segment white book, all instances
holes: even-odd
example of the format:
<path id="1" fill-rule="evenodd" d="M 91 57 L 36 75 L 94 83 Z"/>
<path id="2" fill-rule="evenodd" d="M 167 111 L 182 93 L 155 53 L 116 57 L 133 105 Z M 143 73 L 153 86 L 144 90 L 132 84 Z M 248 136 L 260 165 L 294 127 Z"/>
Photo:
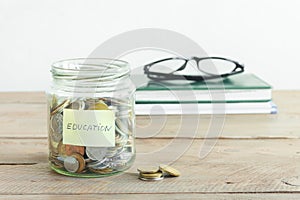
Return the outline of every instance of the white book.
<path id="1" fill-rule="evenodd" d="M 163 103 L 135 104 L 135 111 L 136 115 L 174 115 L 197 114 L 273 114 L 277 113 L 277 106 L 271 101 L 267 102 L 254 102 L 246 103 L 248 102 L 236 103 L 198 103 L 200 104 L 194 103 L 175 103 L 167 104 Z"/>

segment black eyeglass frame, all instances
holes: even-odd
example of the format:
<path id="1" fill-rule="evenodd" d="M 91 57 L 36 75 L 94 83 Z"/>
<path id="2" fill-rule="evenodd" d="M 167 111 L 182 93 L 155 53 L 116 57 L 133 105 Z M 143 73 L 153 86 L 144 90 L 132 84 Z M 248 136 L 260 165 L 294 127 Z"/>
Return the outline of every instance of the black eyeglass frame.
<path id="1" fill-rule="evenodd" d="M 163 59 L 156 61 L 155 61 L 146 65 L 144 65 L 144 72 L 147 76 L 149 78 L 153 80 L 163 81 L 164 80 L 182 80 L 201 81 L 210 79 L 223 78 L 244 72 L 244 66 L 236 61 L 222 57 L 192 57 L 189 59 L 184 58 L 180 57 L 172 57 L 170 58 Z M 199 62 L 208 59 L 216 59 L 228 61 L 234 63 L 235 65 L 234 69 L 230 72 L 228 73 L 217 75 L 208 73 L 200 69 L 199 64 Z M 169 60 L 183 60 L 185 61 L 183 65 L 179 68 L 176 70 L 169 73 L 153 72 L 150 71 L 150 69 L 153 65 L 158 63 L 161 62 L 167 61 Z M 206 76 L 198 76 L 190 75 L 174 74 L 174 73 L 185 69 L 187 65 L 188 62 L 194 60 L 197 64 L 197 68 L 202 72 L 206 74 L 208 75 Z"/>

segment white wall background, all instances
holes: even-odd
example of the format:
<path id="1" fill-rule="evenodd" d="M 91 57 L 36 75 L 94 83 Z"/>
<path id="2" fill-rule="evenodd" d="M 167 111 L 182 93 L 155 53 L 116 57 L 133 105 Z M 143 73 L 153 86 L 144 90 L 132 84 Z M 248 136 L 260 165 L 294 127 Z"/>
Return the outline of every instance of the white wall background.
<path id="1" fill-rule="evenodd" d="M 300 1 L 296 0 L 228 0 L 224 1 L 220 0 L 154 0 L 144 1 L 136 0 L 118 1 L 90 0 L 86 1 L 72 0 L 53 0 L 49 1 L 35 0 L 20 1 L 16 0 L 0 0 L 0 91 L 33 91 L 46 89 L 50 82 L 50 64 L 55 61 L 68 58 L 85 57 L 95 48 L 103 42 L 113 36 L 129 30 L 141 28 L 160 28 L 169 29 L 183 34 L 194 40 L 205 49 L 208 54 L 228 56 L 244 62 L 247 72 L 252 72 L 263 78 L 277 89 L 300 89 Z"/>

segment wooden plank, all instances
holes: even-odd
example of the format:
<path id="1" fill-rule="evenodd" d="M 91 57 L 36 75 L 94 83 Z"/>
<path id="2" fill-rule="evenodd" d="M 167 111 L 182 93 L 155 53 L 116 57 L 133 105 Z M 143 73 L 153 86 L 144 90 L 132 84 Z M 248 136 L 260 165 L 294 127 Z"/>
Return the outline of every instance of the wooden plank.
<path id="1" fill-rule="evenodd" d="M 47 125 L 46 118 L 47 109 L 45 104 L 10 104 L 0 104 L 0 136 L 3 137 L 47 137 Z"/>
<path id="2" fill-rule="evenodd" d="M 0 139 L 0 165 L 10 165 L 17 164 L 15 165 L 22 164 L 28 164 L 45 163 L 47 162 L 48 148 L 48 144 L 47 139 L 2 139 L 4 138 Z"/>
<path id="3" fill-rule="evenodd" d="M 136 135 L 141 138 L 150 137 L 187 137 L 191 138 L 195 137 L 200 138 L 208 137 L 213 138 L 219 136 L 223 138 L 299 138 L 300 134 L 300 108 L 298 105 L 298 100 L 300 97 L 300 91 L 280 91 L 274 93 L 274 98 L 279 107 L 279 114 L 275 115 L 233 115 L 221 116 L 199 115 L 177 116 L 137 116 L 137 128 Z M 28 103 L 28 97 L 25 93 L 22 101 L 27 103 L 0 103 L 0 137 L 47 137 L 46 105 L 42 103 Z M 38 100 L 42 94 L 33 92 L 33 96 Z M 8 100 L 14 101 L 11 96 L 18 95 L 14 93 L 8 96 Z M 6 94 L 0 93 L 2 100 Z"/>
<path id="4" fill-rule="evenodd" d="M 155 200 L 159 199 L 170 200 L 180 200 L 184 199 L 191 200 L 223 200 L 227 199 L 234 200 L 271 200 L 269 199 L 276 200 L 280 200 L 284 199 L 293 200 L 299 200 L 299 194 L 235 194 L 237 193 L 231 194 L 181 194 L 176 193 L 174 194 L 112 194 L 102 194 L 84 195 L 86 194 L 78 195 L 50 195 L 52 194 L 44 195 L 0 195 L 0 199 L 7 200 L 26 200 L 26 199 L 30 200 L 34 199 L 35 200 L 67 200 L 82 199 L 86 200 L 105 199 L 123 200 L 130 199 L 128 200 L 136 199 L 140 199 Z"/>
<path id="5" fill-rule="evenodd" d="M 0 195 L 17 194 L 25 194 L 29 195 L 48 194 L 68 195 L 83 194 L 130 194 L 135 193 L 140 194 L 161 194 L 178 193 L 182 194 L 195 193 L 275 193 L 300 192 L 300 186 L 287 184 L 284 181 L 293 179 L 300 174 L 299 153 L 300 139 L 294 139 L 242 140 L 219 140 L 216 145 L 208 156 L 202 159 L 199 158 L 199 151 L 205 140 L 200 140 L 182 139 L 173 141 L 169 139 L 137 139 L 137 158 L 133 167 L 125 173 L 111 177 L 95 179 L 85 179 L 73 178 L 60 175 L 50 170 L 48 164 L 45 160 L 47 154 L 46 143 L 43 139 L 1 139 L 0 168 Z M 172 163 L 174 167 L 181 171 L 182 175 L 177 178 L 167 178 L 161 181 L 153 182 L 145 182 L 138 179 L 136 168 L 142 165 L 157 165 L 160 163 Z M 32 150 L 30 156 L 31 162 L 39 163 L 34 165 L 12 165 L 7 163 L 19 162 L 18 157 L 21 158 Z M 12 146 L 17 146 L 22 143 L 23 152 L 15 150 Z"/>
<path id="6" fill-rule="evenodd" d="M 39 91 L 41 92 L 0 92 L 0 103 L 33 103 L 44 104 L 46 103 L 46 99 L 45 92 Z"/>
<path id="7" fill-rule="evenodd" d="M 200 138 L 209 137 L 211 138 L 219 136 L 225 138 L 299 138 L 300 132 L 299 114 L 298 113 L 286 115 L 282 114 L 274 115 L 237 115 L 233 116 L 227 115 L 223 125 L 223 119 L 212 121 L 211 116 L 185 116 L 181 119 L 177 116 L 168 116 L 164 119 L 161 117 L 151 116 L 150 118 L 142 117 L 137 117 L 137 127 L 136 136 L 141 138 L 150 137 L 196 137 Z M 46 105 L 42 104 L 29 104 L 25 105 L 19 104 L 0 104 L 0 137 L 47 137 Z M 196 121 L 195 117 L 199 117 L 199 121 Z"/>

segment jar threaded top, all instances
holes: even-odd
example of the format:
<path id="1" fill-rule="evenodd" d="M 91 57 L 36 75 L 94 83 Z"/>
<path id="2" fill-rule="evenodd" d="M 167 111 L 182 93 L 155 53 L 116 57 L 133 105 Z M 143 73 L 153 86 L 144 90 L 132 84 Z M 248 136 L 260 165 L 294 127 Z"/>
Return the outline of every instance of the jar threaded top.
<path id="1" fill-rule="evenodd" d="M 80 58 L 76 59 L 72 59 L 59 61 L 52 64 L 52 68 L 51 70 L 53 79 L 77 80 L 91 80 L 95 79 L 99 81 L 112 80 L 128 75 L 129 75 L 130 71 L 129 64 L 126 62 L 121 60 L 101 58 Z"/>
<path id="2" fill-rule="evenodd" d="M 126 81 L 123 81 L 129 78 L 130 72 L 130 68 L 128 63 L 121 60 L 101 58 L 80 58 L 76 59 L 72 59 L 59 61 L 52 64 L 51 73 L 52 71 L 53 84 L 52 86 L 57 90 L 68 92 L 90 93 L 107 92 L 121 89 L 127 87 Z"/>

